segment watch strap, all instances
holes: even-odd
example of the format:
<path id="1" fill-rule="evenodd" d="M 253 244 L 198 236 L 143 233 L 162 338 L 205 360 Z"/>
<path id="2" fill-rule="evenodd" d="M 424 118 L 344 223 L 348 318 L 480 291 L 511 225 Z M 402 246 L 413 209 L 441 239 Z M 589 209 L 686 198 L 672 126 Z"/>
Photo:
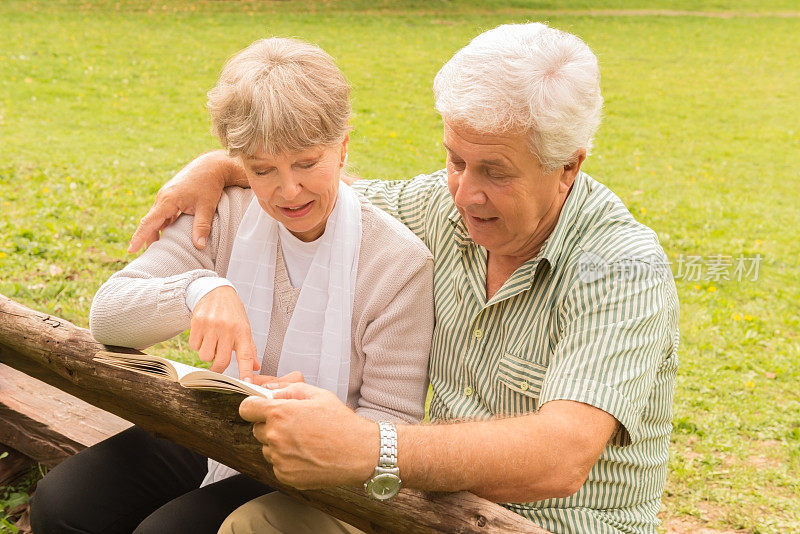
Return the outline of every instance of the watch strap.
<path id="1" fill-rule="evenodd" d="M 397 431 L 395 425 L 390 422 L 379 422 L 379 431 L 380 443 L 378 464 L 375 468 L 373 474 L 364 484 L 365 490 L 370 497 L 377 500 L 383 501 L 393 498 L 399 491 L 402 483 L 397 462 L 397 452 L 398 446 Z"/>
<path id="2" fill-rule="evenodd" d="M 380 442 L 379 460 L 378 465 L 385 468 L 392 468 L 397 467 L 397 445 L 398 447 L 397 431 L 395 425 L 390 422 L 383 421 L 379 422 Z"/>

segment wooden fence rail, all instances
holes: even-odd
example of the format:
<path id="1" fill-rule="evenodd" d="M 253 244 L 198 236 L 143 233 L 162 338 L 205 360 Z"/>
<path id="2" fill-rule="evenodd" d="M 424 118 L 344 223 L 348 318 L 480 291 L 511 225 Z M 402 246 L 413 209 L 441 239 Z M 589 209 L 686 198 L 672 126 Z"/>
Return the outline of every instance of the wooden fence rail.
<path id="1" fill-rule="evenodd" d="M 60 318 L 36 312 L 0 294 L 0 361 L 105 410 L 227 465 L 368 532 L 375 533 L 518 533 L 547 534 L 543 530 L 511 511 L 467 492 L 449 493 L 431 493 L 405 489 L 389 503 L 381 503 L 368 498 L 362 488 L 341 487 L 322 490 L 300 491 L 278 482 L 261 455 L 259 443 L 252 437 L 251 426 L 237 415 L 241 396 L 187 390 L 173 383 L 97 364 L 91 360 L 95 353 L 107 348 L 95 341 L 87 331 Z M 130 349 L 120 349 L 124 352 L 137 352 Z"/>

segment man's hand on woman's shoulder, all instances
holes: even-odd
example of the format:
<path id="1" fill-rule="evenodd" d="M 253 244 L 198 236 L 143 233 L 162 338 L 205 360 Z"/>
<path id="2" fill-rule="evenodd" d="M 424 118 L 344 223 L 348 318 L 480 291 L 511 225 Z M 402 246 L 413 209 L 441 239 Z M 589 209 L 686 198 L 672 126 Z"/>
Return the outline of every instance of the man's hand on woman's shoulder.
<path id="1" fill-rule="evenodd" d="M 140 222 L 129 243 L 128 252 L 134 253 L 158 240 L 161 231 L 174 222 L 181 213 L 194 215 L 192 234 L 192 240 L 195 247 L 200 250 L 204 249 L 210 234 L 213 217 L 225 186 L 249 187 L 245 170 L 238 158 L 231 158 L 222 149 L 199 155 L 161 187 L 152 206 Z M 350 185 L 360 178 L 343 172 L 340 179 Z"/>
<path id="2" fill-rule="evenodd" d="M 158 240 L 161 231 L 172 223 L 182 213 L 194 215 L 192 238 L 195 247 L 201 250 L 205 248 L 210 231 L 214 214 L 225 186 L 232 185 L 247 186 L 246 175 L 237 160 L 228 156 L 223 150 L 217 150 L 199 156 L 190 162 L 160 189 L 153 204 L 147 214 L 141 219 L 138 227 L 131 239 L 128 249 L 128 253 L 134 253 Z"/>

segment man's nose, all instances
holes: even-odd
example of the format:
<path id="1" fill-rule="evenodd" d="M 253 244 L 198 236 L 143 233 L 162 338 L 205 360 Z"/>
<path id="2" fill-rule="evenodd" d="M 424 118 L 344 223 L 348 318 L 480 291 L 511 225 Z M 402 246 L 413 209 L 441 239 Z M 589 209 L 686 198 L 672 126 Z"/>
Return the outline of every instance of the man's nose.
<path id="1" fill-rule="evenodd" d="M 474 205 L 483 205 L 486 201 L 486 196 L 483 190 L 480 177 L 468 165 L 459 177 L 457 190 L 454 199 L 456 205 L 463 207 Z"/>

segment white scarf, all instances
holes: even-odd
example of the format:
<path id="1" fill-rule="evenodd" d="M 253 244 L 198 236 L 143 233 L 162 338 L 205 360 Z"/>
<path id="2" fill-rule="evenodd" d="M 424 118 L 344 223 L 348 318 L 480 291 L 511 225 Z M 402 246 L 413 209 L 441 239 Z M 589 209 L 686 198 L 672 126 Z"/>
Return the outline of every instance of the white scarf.
<path id="1" fill-rule="evenodd" d="M 351 328 L 358 260 L 362 233 L 360 202 L 356 191 L 340 182 L 337 201 L 328 219 L 287 329 L 278 366 L 278 377 L 296 370 L 302 371 L 305 382 L 336 393 L 342 402 L 347 403 L 351 353 Z M 234 286 L 245 307 L 260 363 L 264 358 L 274 296 L 274 281 L 277 258 L 278 223 L 260 207 L 257 198 L 253 198 L 238 228 L 232 251 L 227 277 Z M 209 459 L 209 472 L 202 485 L 227 478 L 237 472 Z M 238 367 L 234 352 L 225 374 L 238 378 Z"/>
<path id="2" fill-rule="evenodd" d="M 342 402 L 347 403 L 351 345 L 351 327 L 361 230 L 360 204 L 356 191 L 344 184 L 340 184 L 336 203 L 328 219 L 313 260 L 302 286 L 298 300 L 286 332 L 278 367 L 278 377 L 296 370 L 302 371 L 306 382 L 336 393 Z M 239 226 L 234 243 L 227 275 L 245 306 L 259 361 L 263 361 L 269 329 L 274 295 L 274 281 L 277 258 L 278 223 L 264 211 L 255 197 L 251 202 Z M 234 357 L 224 373 L 238 378 L 238 365 Z"/>

